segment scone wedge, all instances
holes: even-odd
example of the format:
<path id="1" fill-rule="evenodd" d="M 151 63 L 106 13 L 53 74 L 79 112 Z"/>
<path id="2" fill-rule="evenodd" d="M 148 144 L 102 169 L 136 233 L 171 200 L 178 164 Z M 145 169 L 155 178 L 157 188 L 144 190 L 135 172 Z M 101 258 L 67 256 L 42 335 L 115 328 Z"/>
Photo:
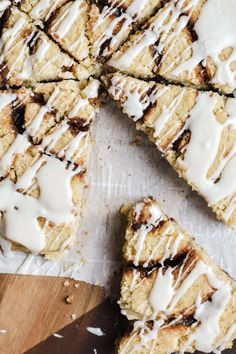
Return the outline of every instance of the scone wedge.
<path id="1" fill-rule="evenodd" d="M 125 244 L 123 249 L 124 269 L 121 284 L 121 297 L 119 303 L 123 314 L 130 320 L 134 321 L 133 328 L 119 343 L 118 353 L 128 354 L 142 354 L 146 353 L 163 354 L 192 352 L 199 350 L 206 353 L 219 352 L 232 346 L 232 342 L 236 337 L 236 282 L 232 279 L 215 264 L 178 223 L 163 212 L 158 202 L 149 197 L 134 205 L 123 207 L 122 211 L 127 216 L 128 222 L 125 237 Z"/>
<path id="2" fill-rule="evenodd" d="M 132 30 L 134 30 L 143 23 L 148 20 L 151 15 L 164 4 L 168 0 L 109 0 L 107 1 L 100 0 L 92 2 L 90 17 L 88 28 L 88 36 L 91 42 L 91 53 L 96 60 L 102 62 L 106 61 L 119 47 L 128 37 Z"/>
<path id="3" fill-rule="evenodd" d="M 171 0 L 162 8 L 146 23 L 140 31 L 135 32 L 113 56 L 108 64 L 118 70 L 122 71 L 139 78 L 152 78 L 160 76 L 171 82 L 176 82 L 188 85 L 195 85 L 199 88 L 213 87 L 225 93 L 234 93 L 236 88 L 236 37 L 234 33 L 236 23 L 232 15 L 236 10 L 236 2 L 229 0 L 223 1 L 205 0 Z"/>
<path id="4" fill-rule="evenodd" d="M 1 17 L 0 46 L 0 86 L 11 85 L 19 86 L 26 83 L 31 84 L 36 82 L 53 81 L 64 79 L 78 79 L 80 80 L 88 78 L 90 74 L 83 64 L 78 63 L 67 54 L 63 52 L 59 46 L 42 31 L 39 27 L 35 25 L 27 15 L 19 10 L 16 6 L 12 6 L 5 10 Z"/>
<path id="5" fill-rule="evenodd" d="M 144 81 L 117 73 L 106 75 L 103 80 L 112 99 L 116 101 L 125 113 L 136 122 L 137 129 L 144 131 L 178 173 L 182 177 L 188 182 L 191 187 L 204 197 L 208 204 L 216 214 L 218 218 L 230 226 L 236 227 L 236 181 L 235 177 L 236 163 L 236 99 L 226 97 L 210 91 L 203 92 L 190 88 Z"/>
<path id="6" fill-rule="evenodd" d="M 65 251 L 73 246 L 84 201 L 84 193 L 86 185 L 86 176 L 89 156 L 92 144 L 91 133 L 91 126 L 98 108 L 97 100 L 99 84 L 97 80 L 91 79 L 89 81 L 81 83 L 69 80 L 53 83 L 38 84 L 33 88 L 25 88 L 0 91 L 1 116 L 0 121 L 0 172 L 1 180 L 0 184 L 1 196 L 0 206 L 1 214 L 1 235 L 12 242 L 14 250 L 23 249 L 27 251 L 44 254 L 48 258 L 57 258 L 63 256 Z"/>
<path id="7" fill-rule="evenodd" d="M 91 75 L 99 72 L 99 65 L 92 58 L 90 54 L 90 40 L 88 34 L 88 23 L 90 19 L 90 13 L 92 6 L 89 0 L 78 0 L 74 1 L 62 0 L 53 0 L 48 1 L 40 0 L 33 1 L 27 0 L 21 0 L 18 4 L 20 10 L 28 14 L 32 20 L 39 24 L 42 28 L 53 40 L 59 44 L 59 46 L 78 62 L 84 66 Z"/>

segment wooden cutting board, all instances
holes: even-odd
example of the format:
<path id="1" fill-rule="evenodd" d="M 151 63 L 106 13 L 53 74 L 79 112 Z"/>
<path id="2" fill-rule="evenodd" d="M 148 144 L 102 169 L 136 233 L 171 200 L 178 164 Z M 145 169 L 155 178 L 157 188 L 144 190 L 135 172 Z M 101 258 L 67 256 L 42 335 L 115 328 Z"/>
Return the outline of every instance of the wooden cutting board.
<path id="1" fill-rule="evenodd" d="M 111 354 L 113 351 L 114 340 L 116 331 L 114 327 L 115 319 L 118 313 L 117 305 L 106 299 L 102 288 L 85 283 L 63 278 L 34 276 L 6 275 L 0 275 L 0 354 L 19 354 L 29 351 L 29 353 L 72 354 L 86 354 L 99 352 L 96 348 L 101 345 L 109 350 L 107 353 Z M 99 337 L 87 331 L 87 327 L 100 327 L 107 335 Z M 56 336 L 60 333 L 60 337 Z"/>
<path id="2" fill-rule="evenodd" d="M 115 340 L 126 325 L 126 320 L 120 318 L 120 312 L 117 303 L 105 297 L 102 288 L 85 283 L 63 278 L 53 277 L 9 275 L 0 275 L 0 332 L 6 329 L 6 333 L 0 333 L 0 354 L 7 354 L 101 354 L 113 354 L 115 350 Z M 101 328 L 105 335 L 100 337 L 88 332 L 87 327 Z M 233 349 L 224 351 L 225 354 L 236 354 L 236 342 Z M 65 302 L 69 295 L 70 303 Z M 195 354 L 204 354 L 199 352 Z"/>

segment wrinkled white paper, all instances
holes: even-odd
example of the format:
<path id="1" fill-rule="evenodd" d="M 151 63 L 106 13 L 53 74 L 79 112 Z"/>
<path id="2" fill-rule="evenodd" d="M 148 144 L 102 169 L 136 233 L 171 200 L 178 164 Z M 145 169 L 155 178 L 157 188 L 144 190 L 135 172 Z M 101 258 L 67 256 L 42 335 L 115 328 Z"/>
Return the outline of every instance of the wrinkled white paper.
<path id="1" fill-rule="evenodd" d="M 150 143 L 146 137 L 135 130 L 133 122 L 119 111 L 109 99 L 108 99 L 98 115 L 94 128 L 94 144 L 89 171 L 89 189 L 86 209 L 78 233 L 78 241 L 74 251 L 70 252 L 65 260 L 59 263 L 48 261 L 39 256 L 26 255 L 19 252 L 4 256 L 0 253 L 0 273 L 18 273 L 40 275 L 54 275 L 71 277 L 108 288 L 113 275 L 120 269 L 124 226 L 119 210 L 122 204 L 135 202 L 145 196 L 151 195 L 160 201 L 168 215 L 172 216 L 181 224 L 216 261 L 225 270 L 232 276 L 236 277 L 236 259 L 235 255 L 236 243 L 236 231 L 227 227 L 217 220 L 202 198 L 190 189 L 183 180 L 179 179 L 177 175 L 162 157 L 154 145 Z"/>

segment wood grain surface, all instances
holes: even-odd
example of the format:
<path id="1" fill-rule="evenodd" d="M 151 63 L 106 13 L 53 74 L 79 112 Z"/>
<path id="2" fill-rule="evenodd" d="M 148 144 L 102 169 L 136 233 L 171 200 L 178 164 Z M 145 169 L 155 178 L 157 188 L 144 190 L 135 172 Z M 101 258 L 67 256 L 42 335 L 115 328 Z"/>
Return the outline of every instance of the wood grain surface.
<path id="1" fill-rule="evenodd" d="M 63 278 L 34 276 L 0 275 L 0 350 L 0 354 L 94 354 L 115 354 L 115 341 L 124 330 L 127 324 L 126 319 L 121 317 L 117 302 L 105 297 L 102 289 L 85 283 Z M 101 328 L 105 335 L 97 336 L 87 331 L 87 327 L 94 327 Z M 234 348 L 223 353 L 227 354 L 236 354 L 236 342 Z M 65 301 L 70 296 L 71 304 Z M 61 336 L 54 336 L 55 332 Z M 4 329 L 7 333 L 1 333 Z"/>
<path id="2" fill-rule="evenodd" d="M 25 352 L 54 333 L 56 333 L 61 329 L 87 313 L 91 311 L 104 301 L 104 293 L 101 288 L 84 283 L 71 280 L 68 281 L 68 286 L 63 285 L 66 279 L 54 277 L 28 276 L 10 275 L 0 275 L 0 354 L 20 354 Z M 69 295 L 72 303 L 67 303 L 65 300 Z"/>

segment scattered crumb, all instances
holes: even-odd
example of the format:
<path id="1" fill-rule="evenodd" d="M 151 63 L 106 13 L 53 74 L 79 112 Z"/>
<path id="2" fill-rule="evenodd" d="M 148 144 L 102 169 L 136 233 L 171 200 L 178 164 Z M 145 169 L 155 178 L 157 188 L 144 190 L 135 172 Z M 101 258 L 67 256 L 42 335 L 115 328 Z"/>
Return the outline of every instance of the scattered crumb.
<path id="1" fill-rule="evenodd" d="M 61 335 L 57 333 L 53 333 L 53 336 L 57 338 L 63 338 L 63 335 Z"/>
<path id="2" fill-rule="evenodd" d="M 70 281 L 69 280 L 65 280 L 62 284 L 63 286 L 68 287 L 70 285 Z"/>
<path id="3" fill-rule="evenodd" d="M 88 263 L 88 260 L 85 258 L 83 258 L 82 257 L 81 262 L 83 265 Z"/>
<path id="4" fill-rule="evenodd" d="M 73 320 L 77 319 L 75 318 L 77 317 L 75 313 L 74 313 L 70 315 L 71 319 Z"/>
<path id="5" fill-rule="evenodd" d="M 131 138 L 133 136 L 133 132 L 132 131 L 128 131 L 128 134 Z"/>
<path id="6" fill-rule="evenodd" d="M 109 144 L 107 148 L 109 150 L 111 147 Z"/>
<path id="7" fill-rule="evenodd" d="M 75 288 L 79 288 L 80 284 L 79 283 L 75 283 L 74 286 Z"/>
<path id="8" fill-rule="evenodd" d="M 69 295 L 65 298 L 65 302 L 68 304 L 72 304 L 73 302 L 74 296 L 73 295 Z"/>
<path id="9" fill-rule="evenodd" d="M 134 140 L 129 143 L 130 146 L 138 146 L 141 140 L 142 140 L 141 136 L 137 135 Z"/>
<path id="10" fill-rule="evenodd" d="M 4 334 L 8 332 L 7 331 L 6 329 L 0 329 L 0 334 Z"/>
<path id="11" fill-rule="evenodd" d="M 102 328 L 91 327 L 87 327 L 87 331 L 97 336 L 103 336 L 106 334 L 100 329 Z"/>

